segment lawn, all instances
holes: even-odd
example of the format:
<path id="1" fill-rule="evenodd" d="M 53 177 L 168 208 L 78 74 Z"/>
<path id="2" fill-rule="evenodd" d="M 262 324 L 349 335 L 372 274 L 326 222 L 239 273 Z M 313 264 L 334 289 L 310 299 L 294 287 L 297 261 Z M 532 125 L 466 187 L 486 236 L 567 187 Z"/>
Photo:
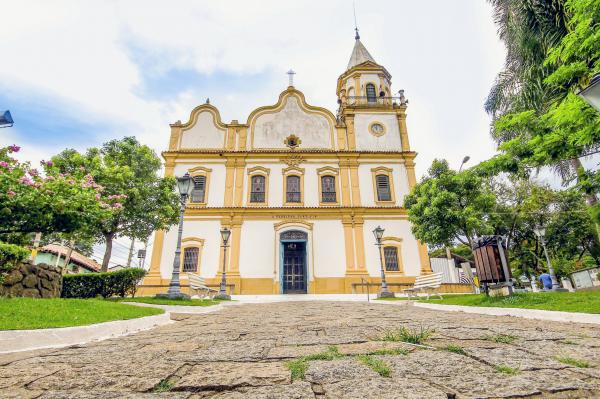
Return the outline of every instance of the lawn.
<path id="1" fill-rule="evenodd" d="M 153 315 L 162 314 L 164 310 L 153 308 L 148 308 L 97 299 L 64 299 L 0 298 L 0 330 L 38 329 L 86 325 L 110 321 L 130 319 Z"/>
<path id="2" fill-rule="evenodd" d="M 211 306 L 219 304 L 223 300 L 201 299 L 168 299 L 152 297 L 139 297 L 135 298 L 123 298 L 115 299 L 118 301 L 133 302 L 149 304 L 162 305 L 191 306 Z"/>
<path id="3" fill-rule="evenodd" d="M 484 295 L 452 295 L 444 296 L 442 300 L 437 299 L 423 300 L 423 302 L 452 305 L 491 307 L 514 308 L 521 308 L 545 310 L 600 314 L 600 291 L 583 291 L 574 293 L 564 292 L 517 293 L 510 297 L 488 297 Z"/>

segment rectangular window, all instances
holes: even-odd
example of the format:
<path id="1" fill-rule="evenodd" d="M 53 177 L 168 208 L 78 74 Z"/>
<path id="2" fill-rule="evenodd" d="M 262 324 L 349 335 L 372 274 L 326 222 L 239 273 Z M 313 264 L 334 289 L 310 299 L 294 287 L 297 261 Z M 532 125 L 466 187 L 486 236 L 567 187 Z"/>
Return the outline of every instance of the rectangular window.
<path id="1" fill-rule="evenodd" d="M 332 203 L 336 203 L 335 176 L 321 176 L 322 194 L 322 202 L 326 203 L 327 202 Z"/>
<path id="2" fill-rule="evenodd" d="M 196 176 L 192 178 L 194 186 L 191 195 L 190 201 L 194 203 L 204 203 L 205 201 L 206 180 L 206 176 Z"/>
<path id="3" fill-rule="evenodd" d="M 384 252 L 385 266 L 387 271 L 399 271 L 398 256 L 398 254 L 397 247 L 387 246 L 389 247 L 384 247 Z"/>
<path id="4" fill-rule="evenodd" d="M 253 176 L 251 180 L 251 187 L 250 202 L 261 203 L 265 202 L 265 176 Z"/>
<path id="5" fill-rule="evenodd" d="M 376 184 L 378 201 L 391 201 L 391 194 L 389 178 L 387 175 L 376 175 Z"/>
<path id="6" fill-rule="evenodd" d="M 291 203 L 300 203 L 301 201 L 300 180 L 300 176 L 286 176 L 286 202 Z"/>
<path id="7" fill-rule="evenodd" d="M 197 269 L 199 257 L 199 247 L 189 247 L 184 249 L 183 266 L 183 272 L 189 272 L 194 273 L 198 271 Z"/>

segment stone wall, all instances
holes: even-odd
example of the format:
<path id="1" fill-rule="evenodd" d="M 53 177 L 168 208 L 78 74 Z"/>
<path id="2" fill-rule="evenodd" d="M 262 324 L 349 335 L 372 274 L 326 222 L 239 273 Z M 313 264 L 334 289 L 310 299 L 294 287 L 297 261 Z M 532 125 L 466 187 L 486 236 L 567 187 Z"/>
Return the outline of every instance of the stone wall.
<path id="1" fill-rule="evenodd" d="M 41 298 L 55 298 L 60 297 L 62 288 L 62 277 L 61 268 L 43 264 L 21 263 L 13 270 L 7 274 L 2 285 L 0 285 L 0 296 L 26 297 Z"/>

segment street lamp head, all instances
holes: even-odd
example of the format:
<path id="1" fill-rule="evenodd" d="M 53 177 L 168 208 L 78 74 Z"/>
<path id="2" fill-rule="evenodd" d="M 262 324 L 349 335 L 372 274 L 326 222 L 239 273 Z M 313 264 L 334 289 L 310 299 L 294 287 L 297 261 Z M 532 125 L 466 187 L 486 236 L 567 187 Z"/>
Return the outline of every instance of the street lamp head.
<path id="1" fill-rule="evenodd" d="M 373 230 L 373 233 L 378 243 L 382 238 L 384 233 L 384 229 L 379 226 Z"/>
<path id="2" fill-rule="evenodd" d="M 11 114 L 9 110 L 6 110 L 0 114 L 0 127 L 4 128 L 5 127 L 9 127 L 13 126 L 14 122 L 12 118 Z"/>
<path id="3" fill-rule="evenodd" d="M 231 232 L 227 227 L 223 227 L 220 232 L 221 234 L 224 245 L 227 245 Z"/>
<path id="4" fill-rule="evenodd" d="M 177 185 L 180 195 L 185 196 L 189 195 L 190 192 L 192 187 L 192 179 L 189 174 L 190 173 L 186 173 L 186 174 L 180 177 L 177 177 Z"/>
<path id="5" fill-rule="evenodd" d="M 590 85 L 578 93 L 581 97 L 597 110 L 600 111 L 600 72 L 595 74 L 595 75 L 591 80 Z"/>
<path id="6" fill-rule="evenodd" d="M 545 236 L 545 228 L 541 227 L 537 226 L 539 227 L 535 227 L 533 231 L 537 237 L 542 238 Z"/>
<path id="7" fill-rule="evenodd" d="M 463 164 L 467 163 L 470 159 L 470 155 L 469 157 L 468 155 L 464 157 L 462 161 L 462 165 Z"/>

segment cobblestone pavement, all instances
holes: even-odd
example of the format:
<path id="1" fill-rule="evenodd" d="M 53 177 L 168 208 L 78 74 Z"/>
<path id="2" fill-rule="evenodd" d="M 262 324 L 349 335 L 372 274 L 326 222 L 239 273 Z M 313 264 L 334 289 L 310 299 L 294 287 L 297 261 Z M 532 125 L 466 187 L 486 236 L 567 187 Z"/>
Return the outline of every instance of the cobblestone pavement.
<path id="1" fill-rule="evenodd" d="M 480 316 L 429 310 L 408 306 L 342 302 L 291 302 L 230 306 L 216 313 L 180 317 L 176 323 L 121 338 L 56 350 L 0 355 L 0 398 L 195 398 L 234 399 L 259 398 L 518 398 L 600 398 L 600 327 L 546 322 L 507 317 Z M 380 337 L 398 338 L 402 326 L 419 333 L 422 329 L 435 329 L 433 334 L 421 347 L 395 341 L 382 341 Z"/>

